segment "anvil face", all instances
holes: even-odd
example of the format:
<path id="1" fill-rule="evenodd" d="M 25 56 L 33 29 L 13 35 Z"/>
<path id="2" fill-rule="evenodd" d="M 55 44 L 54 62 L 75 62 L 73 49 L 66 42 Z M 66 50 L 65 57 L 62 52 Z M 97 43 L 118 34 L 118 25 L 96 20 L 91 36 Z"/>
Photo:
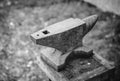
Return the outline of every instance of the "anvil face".
<path id="1" fill-rule="evenodd" d="M 83 20 L 79 19 L 75 18 L 77 19 L 70 18 L 70 19 L 65 20 L 61 22 L 55 24 L 47 27 L 31 35 L 32 40 L 37 44 L 45 46 L 54 48 L 62 52 L 63 53 L 65 53 L 71 51 L 75 48 L 79 46 L 82 46 L 82 39 L 84 35 L 83 34 L 84 30 L 86 26 L 86 24 Z"/>

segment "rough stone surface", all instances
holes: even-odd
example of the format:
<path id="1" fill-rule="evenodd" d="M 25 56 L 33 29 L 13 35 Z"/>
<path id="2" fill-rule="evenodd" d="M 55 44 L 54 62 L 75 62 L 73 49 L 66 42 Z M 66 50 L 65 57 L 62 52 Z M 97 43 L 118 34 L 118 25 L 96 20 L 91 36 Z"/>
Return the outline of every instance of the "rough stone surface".
<path id="1" fill-rule="evenodd" d="M 112 12 L 116 14 L 120 15 L 120 0 L 83 0 L 90 3 L 96 6 L 102 10 L 106 12 L 109 11 L 107 12 Z"/>

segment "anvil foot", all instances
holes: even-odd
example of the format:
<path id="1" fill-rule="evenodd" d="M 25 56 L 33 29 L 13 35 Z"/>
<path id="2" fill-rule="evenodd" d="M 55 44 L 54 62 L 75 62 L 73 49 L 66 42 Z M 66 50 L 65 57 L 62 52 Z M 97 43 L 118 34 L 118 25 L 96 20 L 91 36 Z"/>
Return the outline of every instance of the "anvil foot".
<path id="1" fill-rule="evenodd" d="M 41 50 L 41 54 L 42 52 L 41 56 L 42 60 L 47 63 L 47 64 L 53 68 L 57 71 L 60 71 L 64 69 L 66 64 L 75 59 L 80 58 L 87 58 L 92 57 L 93 53 L 94 52 L 90 49 L 86 47 L 80 47 L 75 50 L 71 52 L 69 52 L 65 54 L 63 54 L 59 51 L 53 48 L 47 48 L 43 50 Z"/>

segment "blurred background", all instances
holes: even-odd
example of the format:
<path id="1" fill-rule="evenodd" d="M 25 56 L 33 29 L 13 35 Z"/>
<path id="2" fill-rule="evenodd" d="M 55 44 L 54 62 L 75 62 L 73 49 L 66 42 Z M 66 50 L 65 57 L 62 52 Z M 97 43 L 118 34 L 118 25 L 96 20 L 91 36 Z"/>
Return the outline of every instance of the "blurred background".
<path id="1" fill-rule="evenodd" d="M 115 81 L 120 81 L 120 66 L 119 68 L 120 60 L 120 0 L 0 0 L 0 81 L 48 81 L 47 77 L 38 66 L 37 62 L 36 64 L 36 59 L 35 54 L 39 54 L 40 52 L 41 47 L 34 44 L 29 37 L 31 33 L 33 33 L 47 26 L 62 20 L 72 17 L 77 18 L 81 18 L 81 19 L 94 14 L 98 14 L 99 16 L 98 22 L 97 22 L 95 26 L 89 34 L 84 37 L 83 43 L 96 51 L 96 53 L 101 55 L 104 58 L 110 61 L 115 63 L 116 68 L 115 75 Z"/>

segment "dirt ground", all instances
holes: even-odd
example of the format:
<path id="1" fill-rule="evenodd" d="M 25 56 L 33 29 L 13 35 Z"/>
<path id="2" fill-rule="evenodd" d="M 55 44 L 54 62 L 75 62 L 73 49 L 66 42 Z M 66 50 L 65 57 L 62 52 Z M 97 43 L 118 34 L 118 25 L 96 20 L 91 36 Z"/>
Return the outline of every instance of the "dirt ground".
<path id="1" fill-rule="evenodd" d="M 78 18 L 84 18 L 93 14 L 97 14 L 99 15 L 99 19 L 95 26 L 90 33 L 85 36 L 83 40 L 83 43 L 96 51 L 96 53 L 101 55 L 106 59 L 110 61 L 115 62 L 116 68 L 120 63 L 120 34 L 120 16 L 107 12 L 103 12 L 98 9 L 94 6 L 84 2 L 81 0 L 53 0 L 49 1 L 45 0 L 16 0 L 3 0 L 1 1 L 0 2 L 0 51 L 0 81 L 48 81 L 48 80 L 47 76 L 43 73 L 36 62 L 36 59 L 35 54 L 40 54 L 40 52 L 41 46 L 38 46 L 33 43 L 29 37 L 31 33 L 33 33 L 49 25 L 54 23 L 71 17 Z M 116 79 L 115 81 L 119 80 L 119 73 L 118 68 L 116 71 Z"/>

